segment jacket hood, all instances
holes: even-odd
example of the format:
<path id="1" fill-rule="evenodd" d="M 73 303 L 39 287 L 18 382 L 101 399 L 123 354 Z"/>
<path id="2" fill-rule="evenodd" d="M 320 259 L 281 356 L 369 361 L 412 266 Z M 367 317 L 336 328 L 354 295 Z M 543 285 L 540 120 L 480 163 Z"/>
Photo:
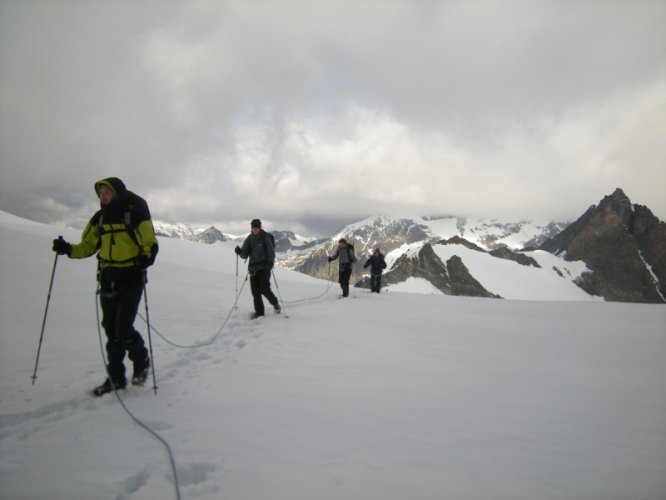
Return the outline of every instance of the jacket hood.
<path id="1" fill-rule="evenodd" d="M 125 197 L 127 190 L 122 180 L 118 178 L 112 177 L 111 177 L 97 181 L 94 185 L 95 193 L 97 194 L 100 186 L 104 185 L 110 188 L 114 193 L 117 199 L 122 199 Z"/>

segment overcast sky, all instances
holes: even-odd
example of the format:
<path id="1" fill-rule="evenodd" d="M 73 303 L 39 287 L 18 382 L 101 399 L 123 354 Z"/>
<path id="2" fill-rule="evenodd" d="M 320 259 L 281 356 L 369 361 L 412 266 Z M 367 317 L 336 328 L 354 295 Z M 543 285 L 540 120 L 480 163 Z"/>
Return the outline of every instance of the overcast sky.
<path id="1" fill-rule="evenodd" d="M 225 232 L 248 231 L 250 218 L 259 217 L 271 228 L 321 235 L 373 214 L 406 215 L 446 214 L 517 219 L 572 220 L 620 186 L 634 203 L 646 204 L 661 220 L 666 220 L 666 2 L 662 0 L 537 1 L 301 0 L 270 1 L 0 0 L 0 209 L 48 223 L 71 224 L 87 219 L 98 205 L 91 185 L 100 178 L 116 176 L 149 201 L 154 219 L 176 222 L 215 224 Z"/>

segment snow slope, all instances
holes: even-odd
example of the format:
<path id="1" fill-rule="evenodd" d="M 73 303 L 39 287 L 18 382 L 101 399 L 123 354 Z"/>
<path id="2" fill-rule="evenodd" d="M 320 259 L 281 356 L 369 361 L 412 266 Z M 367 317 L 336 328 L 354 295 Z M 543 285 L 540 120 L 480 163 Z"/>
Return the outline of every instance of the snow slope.
<path id="1" fill-rule="evenodd" d="M 241 260 L 238 280 L 232 242 L 207 245 L 164 238 L 148 289 L 158 394 L 150 386 L 128 389 L 120 395 L 129 412 L 168 442 L 176 463 L 178 491 L 183 499 L 509 499 L 664 499 L 666 491 L 666 307 L 589 301 L 535 301 L 476 299 L 393 291 L 378 295 L 355 289 L 352 298 L 337 301 L 338 286 L 280 268 L 275 272 L 286 314 L 250 321 L 251 300 Z M 59 234 L 75 242 L 78 232 L 31 223 L 0 213 L 0 499 L 176 499 L 176 486 L 165 446 L 134 422 L 111 394 L 96 400 L 85 393 L 104 378 L 95 307 L 95 261 L 58 258 L 36 383 L 31 382 L 54 256 L 50 241 Z M 237 288 L 241 291 L 237 311 L 233 307 Z M 145 334 L 146 324 L 137 319 L 137 326 Z"/>
<path id="2" fill-rule="evenodd" d="M 574 283 L 574 279 L 587 269 L 584 263 L 580 261 L 568 262 L 545 251 L 524 252 L 524 255 L 534 258 L 541 267 L 525 266 L 510 260 L 496 258 L 489 254 L 473 250 L 461 245 L 436 245 L 432 247 L 444 263 L 454 255 L 459 256 L 472 275 L 476 279 L 489 291 L 506 299 L 531 300 L 603 300 L 589 295 Z M 562 275 L 558 274 L 553 268 L 559 269 Z"/>

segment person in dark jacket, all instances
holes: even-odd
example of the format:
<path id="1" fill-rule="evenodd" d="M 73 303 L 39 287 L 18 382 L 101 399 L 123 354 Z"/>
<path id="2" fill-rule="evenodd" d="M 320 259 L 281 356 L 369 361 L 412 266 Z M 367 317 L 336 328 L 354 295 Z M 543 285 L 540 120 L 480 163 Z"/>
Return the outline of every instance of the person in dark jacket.
<path id="1" fill-rule="evenodd" d="M 364 269 L 370 266 L 371 272 L 371 278 L 370 282 L 371 292 L 380 293 L 382 272 L 386 267 L 385 259 L 379 248 L 374 250 L 372 257 L 371 255 L 364 265 Z"/>
<path id="2" fill-rule="evenodd" d="M 133 385 L 143 385 L 148 375 L 150 360 L 143 338 L 133 326 L 145 284 L 146 268 L 153 264 L 158 251 L 158 245 L 147 203 L 143 198 L 127 190 L 122 180 L 112 177 L 95 182 L 94 188 L 102 206 L 92 217 L 83 230 L 80 243 L 71 244 L 60 238 L 53 241 L 53 251 L 75 259 L 85 258 L 97 253 L 100 302 L 103 314 L 102 324 L 107 338 L 106 348 L 108 360 L 107 371 L 108 378 L 92 392 L 99 397 L 115 389 L 122 389 L 126 387 L 124 359 L 126 354 L 133 363 L 133 375 L 131 381 Z"/>
<path id="3" fill-rule="evenodd" d="M 334 254 L 328 257 L 328 263 L 339 258 L 339 281 L 342 291 L 342 297 L 348 297 L 349 293 L 349 284 L 352 271 L 352 266 L 357 260 L 355 256 L 353 246 L 348 244 L 344 238 L 341 238 Z"/>
<path id="4" fill-rule="evenodd" d="M 236 246 L 235 253 L 243 259 L 249 258 L 248 269 L 255 311 L 252 317 L 253 319 L 264 315 L 265 311 L 262 296 L 265 296 L 274 309 L 276 313 L 281 313 L 281 308 L 277 298 L 271 290 L 270 279 L 275 260 L 275 251 L 272 238 L 261 227 L 261 221 L 254 218 L 251 222 L 251 232 L 244 241 L 242 247 Z"/>

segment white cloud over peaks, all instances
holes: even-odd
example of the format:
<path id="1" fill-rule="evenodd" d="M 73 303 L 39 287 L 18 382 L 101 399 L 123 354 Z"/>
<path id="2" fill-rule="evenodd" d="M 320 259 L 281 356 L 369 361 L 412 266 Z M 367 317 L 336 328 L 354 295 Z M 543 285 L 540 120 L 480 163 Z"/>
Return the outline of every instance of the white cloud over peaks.
<path id="1" fill-rule="evenodd" d="M 194 185 L 193 196 L 183 196 L 180 189 L 174 195 L 174 212 L 192 210 L 192 204 L 210 192 L 211 208 L 243 221 L 249 213 L 265 213 L 293 217 L 303 213 L 323 216 L 334 213 L 344 216 L 379 213 L 450 213 L 468 215 L 521 217 L 534 216 L 573 218 L 618 186 L 625 188 L 630 197 L 639 200 L 650 195 L 641 191 L 645 178 L 633 182 L 634 172 L 626 166 L 637 153 L 627 148 L 627 141 L 647 143 L 640 161 L 657 183 L 664 180 L 664 156 L 656 146 L 666 128 L 666 120 L 660 107 L 652 108 L 650 104 L 658 101 L 659 86 L 611 99 L 601 107 L 579 107 L 557 116 L 542 116 L 538 120 L 497 123 L 493 127 L 493 135 L 485 142 L 463 141 L 444 131 L 425 130 L 401 121 L 386 112 L 355 105 L 324 113 L 296 117 L 276 128 L 273 117 L 267 112 L 259 121 L 256 116 L 234 129 L 231 149 L 217 150 L 198 165 L 186 168 L 184 172 L 197 172 L 183 186 L 183 191 Z M 567 207 L 554 193 L 562 193 L 572 201 Z"/>
<path id="2" fill-rule="evenodd" d="M 104 0 L 93 2 L 0 2 L 0 209 L 46 221 L 60 220 L 69 209 L 75 219 L 85 218 L 93 180 L 112 175 L 123 178 L 130 189 L 154 201 L 153 216 L 178 221 L 246 220 L 249 215 L 270 214 L 276 221 L 297 226 L 331 214 L 351 222 L 375 213 L 445 213 L 486 216 L 572 218 L 618 186 L 666 220 L 664 157 L 666 74 L 663 2 L 531 1 L 482 2 L 411 0 L 270 1 L 124 2 Z"/>
<path id="3" fill-rule="evenodd" d="M 332 114 L 294 120 L 285 125 L 283 134 L 275 135 L 272 127 L 249 127 L 237 136 L 235 165 L 230 169 L 233 186 L 247 194 L 254 187 L 270 197 L 270 203 L 293 205 L 295 210 L 323 213 L 334 211 L 347 214 L 383 209 L 393 206 L 410 206 L 421 202 L 423 194 L 421 190 L 424 163 L 420 157 L 417 141 L 405 127 L 387 114 L 355 106 L 351 106 Z"/>

